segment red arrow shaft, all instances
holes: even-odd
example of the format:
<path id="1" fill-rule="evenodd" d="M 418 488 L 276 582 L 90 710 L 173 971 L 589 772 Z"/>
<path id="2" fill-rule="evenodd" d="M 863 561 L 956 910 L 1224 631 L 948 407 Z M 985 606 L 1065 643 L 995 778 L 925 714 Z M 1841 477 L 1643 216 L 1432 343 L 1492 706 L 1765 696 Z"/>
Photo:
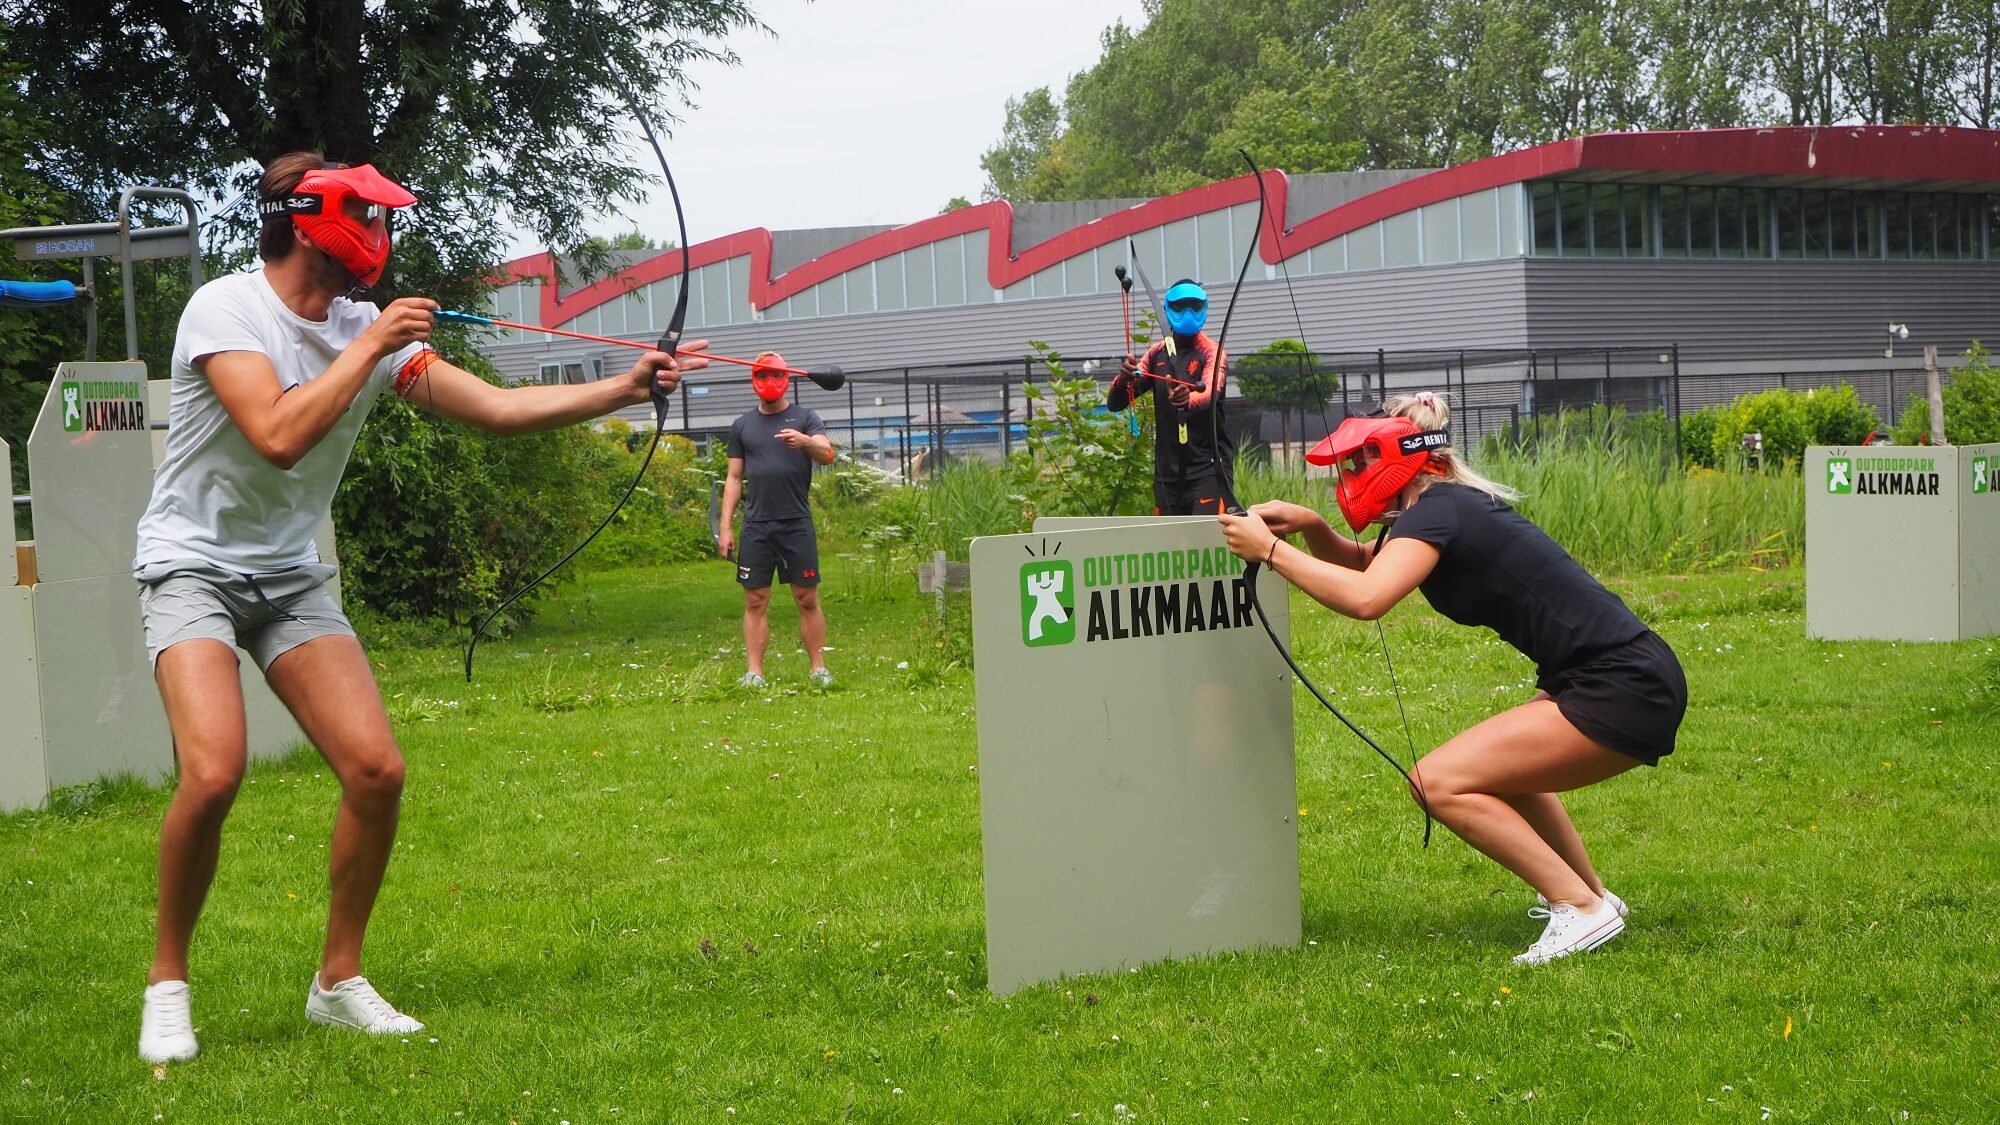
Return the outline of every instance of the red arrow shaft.
<path id="1" fill-rule="evenodd" d="M 512 328 L 528 332 L 551 334 L 606 344 L 627 347 L 647 351 L 657 350 L 653 345 L 636 341 L 531 325 L 491 318 L 485 318 L 493 326 Z M 747 367 L 757 367 L 776 372 L 782 372 L 803 378 L 809 375 L 805 370 L 779 365 L 761 364 L 754 360 L 738 358 L 705 351 L 690 353 L 711 360 Z"/>

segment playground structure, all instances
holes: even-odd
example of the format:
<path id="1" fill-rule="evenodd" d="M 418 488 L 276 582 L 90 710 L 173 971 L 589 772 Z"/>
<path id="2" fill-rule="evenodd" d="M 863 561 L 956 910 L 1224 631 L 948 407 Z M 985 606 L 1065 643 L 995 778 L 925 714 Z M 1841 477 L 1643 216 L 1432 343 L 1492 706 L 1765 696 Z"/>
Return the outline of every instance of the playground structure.
<path id="1" fill-rule="evenodd" d="M 0 237 L 23 260 L 82 259 L 82 282 L 0 283 L 0 301 L 13 308 L 39 308 L 81 299 L 87 312 L 86 358 L 58 365 L 27 443 L 29 492 L 13 497 L 12 511 L 29 510 L 35 536 L 16 544 L 10 521 L 9 550 L 0 551 L 0 752 L 0 812 L 43 806 L 53 791 L 125 772 L 153 780 L 171 774 L 175 761 L 168 727 L 147 659 L 133 567 L 137 523 L 150 498 L 152 476 L 163 452 L 168 380 L 151 379 L 139 358 L 133 279 L 137 261 L 186 257 L 193 287 L 201 284 L 199 223 L 193 198 L 172 188 L 134 187 L 121 195 L 116 222 L 4 230 Z M 277 756 L 304 737 L 269 689 L 255 664 L 239 652 L 251 756 Z M 96 258 L 116 258 L 122 267 L 126 354 L 124 361 L 98 362 L 94 282 Z M 184 223 L 135 228 L 131 205 L 142 197 L 175 200 L 186 209 Z M 12 449 L 0 439 L 0 479 L 11 479 Z M 323 556 L 333 558 L 331 528 L 323 527 L 318 540 Z"/>

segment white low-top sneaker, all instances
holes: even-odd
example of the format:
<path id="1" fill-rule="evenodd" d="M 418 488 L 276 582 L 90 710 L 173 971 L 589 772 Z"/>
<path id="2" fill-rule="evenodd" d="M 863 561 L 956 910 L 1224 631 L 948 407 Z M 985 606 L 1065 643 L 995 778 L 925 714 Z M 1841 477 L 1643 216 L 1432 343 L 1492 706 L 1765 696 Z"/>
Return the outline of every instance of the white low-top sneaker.
<path id="1" fill-rule="evenodd" d="M 373 1034 L 409 1034 L 423 1030 L 425 1025 L 412 1017 L 399 1012 L 375 990 L 364 977 L 356 976 L 340 982 L 330 989 L 321 989 L 315 973 L 306 1004 L 307 1019 L 324 1024 L 351 1027 Z"/>
<path id="2" fill-rule="evenodd" d="M 1574 953 L 1595 949 L 1623 931 L 1626 923 L 1607 896 L 1594 914 L 1584 914 L 1569 903 L 1557 903 L 1548 907 L 1530 909 L 1531 916 L 1546 916 L 1548 921 L 1543 934 L 1528 950 L 1512 959 L 1517 964 L 1540 964 Z"/>
<path id="3" fill-rule="evenodd" d="M 138 1053 L 147 1063 L 162 1064 L 194 1058 L 199 1050 L 191 1018 L 191 992 L 185 981 L 163 981 L 147 987 L 144 991 L 141 1031 L 138 1042 Z"/>
<path id="4" fill-rule="evenodd" d="M 1629 906 L 1613 892 L 1607 888 L 1602 893 L 1602 898 L 1610 903 L 1615 909 L 1621 918 L 1629 917 Z M 1550 904 L 1545 897 L 1538 893 L 1536 897 L 1536 906 L 1541 912 L 1531 908 L 1529 912 L 1531 917 L 1546 917 L 1545 911 Z"/>

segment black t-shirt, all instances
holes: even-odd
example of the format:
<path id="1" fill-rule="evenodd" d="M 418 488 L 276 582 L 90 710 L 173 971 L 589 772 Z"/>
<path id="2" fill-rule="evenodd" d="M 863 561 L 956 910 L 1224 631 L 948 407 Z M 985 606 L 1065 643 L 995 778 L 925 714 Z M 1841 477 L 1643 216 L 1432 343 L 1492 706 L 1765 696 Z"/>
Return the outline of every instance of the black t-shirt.
<path id="1" fill-rule="evenodd" d="M 1432 485 L 1391 526 L 1386 538 L 1409 537 L 1432 545 L 1440 551 L 1439 562 L 1419 588 L 1435 610 L 1458 624 L 1489 627 L 1535 663 L 1542 678 L 1560 672 L 1646 633 L 1646 627 L 1619 598 L 1596 580 L 1540 529 L 1502 501 L 1469 486 L 1442 482 Z"/>
<path id="2" fill-rule="evenodd" d="M 754 409 L 733 421 L 726 443 L 727 457 L 744 461 L 744 477 L 749 486 L 744 523 L 810 517 L 808 497 L 814 463 L 806 451 L 792 449 L 774 435 L 787 427 L 813 437 L 827 432 L 817 413 L 793 402 L 780 412 L 770 414 Z"/>

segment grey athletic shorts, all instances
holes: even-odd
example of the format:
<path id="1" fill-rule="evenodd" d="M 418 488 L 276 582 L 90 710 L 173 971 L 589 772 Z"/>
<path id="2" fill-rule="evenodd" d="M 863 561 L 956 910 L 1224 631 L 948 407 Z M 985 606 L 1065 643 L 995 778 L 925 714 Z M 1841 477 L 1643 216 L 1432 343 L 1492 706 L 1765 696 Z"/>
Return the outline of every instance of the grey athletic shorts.
<path id="1" fill-rule="evenodd" d="M 148 656 L 156 665 L 159 654 L 178 642 L 198 638 L 215 639 L 247 651 L 265 671 L 280 655 L 318 636 L 355 634 L 352 626 L 324 585 L 337 571 L 333 566 L 315 564 L 264 575 L 243 575 L 200 563 L 176 563 L 144 567 L 137 575 Z"/>

